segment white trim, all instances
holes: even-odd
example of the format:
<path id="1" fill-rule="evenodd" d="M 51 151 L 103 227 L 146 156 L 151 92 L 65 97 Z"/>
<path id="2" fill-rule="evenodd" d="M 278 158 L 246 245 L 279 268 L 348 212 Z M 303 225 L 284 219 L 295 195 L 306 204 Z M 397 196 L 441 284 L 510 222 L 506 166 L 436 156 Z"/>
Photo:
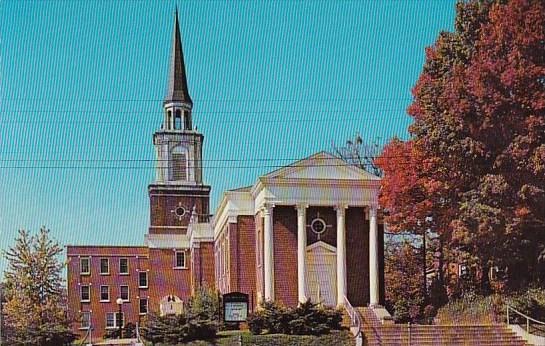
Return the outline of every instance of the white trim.
<path id="1" fill-rule="evenodd" d="M 121 298 L 123 302 L 129 302 L 130 300 L 130 286 L 128 285 L 121 285 L 119 286 L 120 292 L 119 297 Z M 127 287 L 127 299 L 123 299 L 122 296 L 122 287 Z"/>
<path id="2" fill-rule="evenodd" d="M 110 286 L 108 285 L 101 285 L 100 287 L 99 294 L 100 302 L 106 303 L 104 302 L 110 302 Z M 102 299 L 102 287 L 107 287 L 108 291 L 108 299 Z"/>
<path id="3" fill-rule="evenodd" d="M 79 257 L 80 261 L 79 263 L 80 265 L 80 276 L 87 276 L 91 275 L 91 257 L 89 256 L 85 256 L 87 257 Z M 82 262 L 83 260 L 87 260 L 88 262 L 87 267 L 88 265 L 88 271 L 86 272 L 84 272 L 81 270 L 82 266 Z"/>
<path id="4" fill-rule="evenodd" d="M 100 275 L 110 275 L 110 262 L 109 258 L 101 257 L 100 260 L 99 265 Z M 102 261 L 105 260 L 107 261 L 108 272 L 103 272 L 102 269 Z"/>
<path id="5" fill-rule="evenodd" d="M 105 329 L 109 330 L 113 329 L 117 329 L 120 327 L 117 320 L 118 320 L 118 316 L 119 312 L 106 312 L 105 325 Z M 108 314 L 113 314 L 113 320 L 114 324 L 113 326 L 109 326 L 107 325 L 108 321 Z M 123 312 L 121 312 L 122 317 L 123 325 L 121 325 L 122 329 L 125 325 L 125 313 Z"/>
<path id="6" fill-rule="evenodd" d="M 325 242 L 320 240 L 312 244 L 307 246 L 306 251 L 308 252 L 318 247 L 320 247 L 332 252 L 335 253 L 337 252 L 337 248 Z"/>
<path id="7" fill-rule="evenodd" d="M 83 318 L 82 316 L 79 322 L 80 324 L 79 330 L 88 330 L 91 326 L 91 311 L 80 311 L 79 313 L 83 316 L 83 314 L 88 314 L 89 316 L 88 324 L 90 324 L 87 327 L 83 327 L 81 326 L 83 321 Z"/>
<path id="8" fill-rule="evenodd" d="M 139 297 L 139 315 L 147 315 L 149 311 L 149 298 L 146 297 L 146 298 Z M 142 313 L 140 307 L 141 309 L 141 302 L 142 300 L 146 300 L 146 312 L 144 313 Z"/>
<path id="9" fill-rule="evenodd" d="M 80 295 L 79 293 L 80 298 L 80 302 L 85 303 L 89 303 L 91 300 L 91 285 L 89 284 L 81 284 L 80 287 Z M 88 299 L 83 299 L 82 289 L 85 287 L 89 288 L 88 289 Z"/>
<path id="10" fill-rule="evenodd" d="M 188 269 L 187 262 L 187 251 L 185 250 L 174 250 L 174 255 L 175 253 L 174 260 L 174 264 L 173 269 Z M 184 261 L 183 266 L 178 266 L 177 263 L 177 259 L 178 253 L 183 253 L 184 255 Z"/>
<path id="11" fill-rule="evenodd" d="M 122 275 L 129 275 L 130 273 L 130 268 L 129 259 L 126 257 L 120 257 L 118 262 L 119 266 L 119 274 Z M 122 260 L 126 260 L 127 262 L 127 271 L 125 272 L 121 272 L 121 262 Z"/>
<path id="12" fill-rule="evenodd" d="M 138 274 L 138 288 L 141 289 L 145 289 L 149 288 L 148 275 L 148 271 L 139 271 Z M 144 273 L 146 276 L 146 286 L 141 286 L 140 283 L 140 277 L 141 273 Z"/>

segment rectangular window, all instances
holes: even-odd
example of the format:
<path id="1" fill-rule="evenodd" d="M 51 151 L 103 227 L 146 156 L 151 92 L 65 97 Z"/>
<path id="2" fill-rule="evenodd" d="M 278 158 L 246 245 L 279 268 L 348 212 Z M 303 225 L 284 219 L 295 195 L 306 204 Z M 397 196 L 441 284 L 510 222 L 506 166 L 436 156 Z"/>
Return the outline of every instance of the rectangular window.
<path id="1" fill-rule="evenodd" d="M 112 329 L 122 327 L 125 325 L 125 315 L 124 313 L 114 312 L 109 312 L 107 313 L 106 314 L 106 329 Z"/>
<path id="2" fill-rule="evenodd" d="M 179 180 L 187 180 L 187 163 L 186 154 L 184 153 L 173 153 L 172 156 L 172 180 L 178 181 Z"/>
<path id="3" fill-rule="evenodd" d="M 129 266 L 128 259 L 126 258 L 120 258 L 119 261 L 119 270 L 120 274 L 129 274 Z"/>
<path id="4" fill-rule="evenodd" d="M 81 320 L 80 329 L 89 329 L 91 325 L 91 313 L 89 312 L 82 312 L 81 315 Z"/>
<path id="5" fill-rule="evenodd" d="M 89 275 L 90 273 L 90 258 L 88 257 L 82 257 L 84 258 L 80 258 L 80 274 L 83 275 Z"/>
<path id="6" fill-rule="evenodd" d="M 139 273 L 139 288 L 147 288 L 148 286 L 148 274 L 146 271 L 142 271 L 140 272 Z"/>
<path id="7" fill-rule="evenodd" d="M 115 328 L 115 317 L 116 313 L 107 313 L 106 316 L 106 328 Z"/>
<path id="8" fill-rule="evenodd" d="M 101 258 L 100 263 L 100 273 L 104 275 L 107 274 L 109 274 L 109 259 L 107 258 Z"/>
<path id="9" fill-rule="evenodd" d="M 124 301 L 129 301 L 129 286 L 125 285 L 121 285 L 120 288 L 120 298 Z"/>
<path id="10" fill-rule="evenodd" d="M 90 300 L 90 286 L 88 285 L 81 285 L 80 288 L 81 298 L 81 302 L 89 302 Z"/>
<path id="11" fill-rule="evenodd" d="M 148 310 L 148 299 L 146 298 L 140 298 L 139 305 L 139 313 L 142 314 L 147 314 Z"/>
<path id="12" fill-rule="evenodd" d="M 113 312 L 109 313 L 106 313 L 106 327 L 107 329 L 111 329 L 118 328 L 119 326 L 123 327 L 124 325 L 124 313 L 119 314 L 119 312 Z"/>
<path id="13" fill-rule="evenodd" d="M 175 268 L 186 268 L 185 253 L 185 251 L 176 251 L 175 254 Z"/>
<path id="14" fill-rule="evenodd" d="M 105 285 L 104 285 L 100 287 L 100 301 L 103 302 L 108 302 L 110 301 L 110 297 L 109 286 Z"/>

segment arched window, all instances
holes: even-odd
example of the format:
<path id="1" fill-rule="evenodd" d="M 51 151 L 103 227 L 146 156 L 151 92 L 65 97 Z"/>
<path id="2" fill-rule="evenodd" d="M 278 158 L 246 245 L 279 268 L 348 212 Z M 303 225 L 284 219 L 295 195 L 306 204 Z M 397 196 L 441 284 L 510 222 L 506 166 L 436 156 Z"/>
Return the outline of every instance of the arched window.
<path id="1" fill-rule="evenodd" d="M 187 151 L 182 147 L 178 146 L 173 149 L 171 159 L 171 180 L 176 181 L 182 180 L 186 181 L 188 177 L 187 170 Z"/>
<path id="2" fill-rule="evenodd" d="M 182 128 L 182 123 L 183 125 L 181 112 L 180 110 L 176 110 L 175 122 L 174 129 L 177 130 L 181 130 Z"/>
<path id="3" fill-rule="evenodd" d="M 184 111 L 184 121 L 186 131 L 191 129 L 190 118 L 190 112 L 188 111 Z"/>
<path id="4" fill-rule="evenodd" d="M 165 126 L 165 129 L 169 130 L 170 128 L 171 130 L 171 121 L 172 117 L 172 113 L 169 109 L 169 111 L 167 111 L 167 118 Z"/>

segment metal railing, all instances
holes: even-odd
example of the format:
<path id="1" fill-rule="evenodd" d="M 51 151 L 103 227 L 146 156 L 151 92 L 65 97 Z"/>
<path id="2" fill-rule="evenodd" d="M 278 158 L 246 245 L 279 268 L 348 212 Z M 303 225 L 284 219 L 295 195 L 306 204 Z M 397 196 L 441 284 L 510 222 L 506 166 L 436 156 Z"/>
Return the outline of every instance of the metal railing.
<path id="1" fill-rule="evenodd" d="M 545 335 L 545 322 L 540 321 L 530 317 L 523 313 L 508 305 L 506 305 L 507 319 L 507 325 L 511 325 L 511 316 L 510 312 L 512 312 L 526 320 L 525 321 L 526 332 L 535 336 L 535 331 L 541 332 L 538 334 L 541 336 Z M 533 331 L 534 333 L 531 333 L 531 326 L 534 330 Z M 518 322 L 514 324 L 520 325 Z"/>
<path id="2" fill-rule="evenodd" d="M 84 338 L 80 341 L 79 345 L 85 345 L 87 340 L 88 339 L 89 339 L 89 343 L 86 344 L 90 344 L 92 342 L 91 337 L 92 328 L 90 325 L 85 335 L 84 334 Z"/>
<path id="3" fill-rule="evenodd" d="M 362 338 L 362 330 L 361 332 L 362 323 L 361 318 L 358 312 L 351 304 L 346 296 L 344 296 L 344 306 L 350 318 L 351 322 L 351 327 L 354 327 L 358 329 L 356 336 L 355 334 L 356 339 L 361 338 Z"/>

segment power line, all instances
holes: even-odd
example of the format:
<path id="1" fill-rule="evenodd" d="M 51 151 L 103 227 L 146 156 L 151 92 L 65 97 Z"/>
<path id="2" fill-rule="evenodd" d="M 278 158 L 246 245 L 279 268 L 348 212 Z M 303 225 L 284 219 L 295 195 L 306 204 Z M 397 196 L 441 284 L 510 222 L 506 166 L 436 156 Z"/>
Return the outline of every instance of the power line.
<path id="1" fill-rule="evenodd" d="M 341 102 L 364 101 L 389 101 L 394 100 L 398 101 L 405 100 L 412 100 L 412 97 L 355 97 L 353 98 L 309 98 L 305 99 L 289 98 L 253 99 L 224 99 L 220 98 L 200 99 L 193 99 L 194 103 L 200 102 L 207 103 L 253 103 L 262 102 L 266 103 L 275 102 L 300 102 L 304 103 L 317 102 Z M 133 99 L 129 98 L 114 98 L 110 99 L 100 98 L 89 98 L 85 99 L 81 98 L 34 98 L 17 97 L 13 98 L 3 98 L 3 100 L 16 101 L 58 101 L 81 102 L 159 102 L 163 102 L 165 99 L 145 98 L 137 98 Z"/>
<path id="2" fill-rule="evenodd" d="M 0 159 L 0 162 L 168 162 L 171 160 L 165 159 Z M 302 158 L 256 158 L 234 159 L 201 159 L 200 162 L 258 162 L 281 161 L 300 161 Z M 405 155 L 398 155 L 396 156 L 363 156 L 363 158 L 373 160 L 378 158 L 389 159 L 411 158 Z M 332 157 L 330 158 L 320 158 L 320 160 L 338 160 L 342 158 Z"/>

